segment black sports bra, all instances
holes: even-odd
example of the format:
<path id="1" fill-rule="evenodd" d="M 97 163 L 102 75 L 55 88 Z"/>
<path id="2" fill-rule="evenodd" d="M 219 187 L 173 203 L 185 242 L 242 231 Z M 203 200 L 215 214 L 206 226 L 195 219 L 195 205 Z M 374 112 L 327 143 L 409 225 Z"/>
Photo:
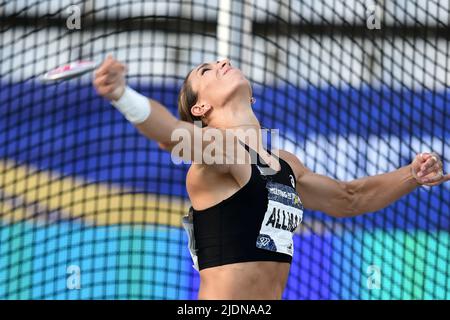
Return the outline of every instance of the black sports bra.
<path id="1" fill-rule="evenodd" d="M 197 270 L 234 263 L 253 261 L 271 261 L 291 263 L 294 250 L 293 245 L 293 235 L 302 220 L 303 212 L 303 206 L 295 189 L 295 175 L 287 162 L 279 157 L 281 170 L 273 174 L 265 174 L 269 168 L 259 157 L 256 152 L 245 145 L 246 149 L 252 156 L 258 159 L 257 164 L 251 164 L 251 176 L 249 181 L 239 190 L 230 197 L 211 207 L 203 210 L 190 209 L 191 220 L 190 231 L 187 226 L 189 219 L 184 218 L 184 225 L 190 237 L 189 244 L 191 255 L 194 261 L 194 266 Z"/>

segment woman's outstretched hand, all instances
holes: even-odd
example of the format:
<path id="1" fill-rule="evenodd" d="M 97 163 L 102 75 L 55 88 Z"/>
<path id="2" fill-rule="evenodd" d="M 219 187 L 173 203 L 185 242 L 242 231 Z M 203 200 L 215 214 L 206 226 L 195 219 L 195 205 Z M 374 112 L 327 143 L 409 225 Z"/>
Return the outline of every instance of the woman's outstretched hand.
<path id="1" fill-rule="evenodd" d="M 443 164 L 439 156 L 435 153 L 419 153 L 411 164 L 411 172 L 413 176 L 419 184 L 429 186 L 434 186 L 439 185 L 445 182 L 450 180 L 450 174 L 444 175 L 443 170 Z"/>
<path id="2" fill-rule="evenodd" d="M 114 58 L 109 54 L 100 66 L 94 73 L 94 77 L 93 84 L 98 94 L 107 99 L 111 101 L 117 100 L 121 97 L 124 92 L 126 85 L 125 77 L 126 71 L 126 66 Z"/>

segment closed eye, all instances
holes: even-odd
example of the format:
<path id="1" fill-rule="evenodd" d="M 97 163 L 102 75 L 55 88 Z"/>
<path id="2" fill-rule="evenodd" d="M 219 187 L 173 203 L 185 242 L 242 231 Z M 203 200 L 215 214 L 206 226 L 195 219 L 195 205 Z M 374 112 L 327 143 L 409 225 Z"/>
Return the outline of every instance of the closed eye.
<path id="1" fill-rule="evenodd" d="M 203 68 L 201 72 L 201 74 L 202 76 L 205 72 L 211 70 L 208 68 Z"/>

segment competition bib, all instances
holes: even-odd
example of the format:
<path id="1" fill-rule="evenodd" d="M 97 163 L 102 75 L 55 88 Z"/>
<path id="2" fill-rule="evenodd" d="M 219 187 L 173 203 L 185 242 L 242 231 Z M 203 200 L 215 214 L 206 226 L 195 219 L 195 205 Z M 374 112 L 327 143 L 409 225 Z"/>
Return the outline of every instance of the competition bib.
<path id="1" fill-rule="evenodd" d="M 261 227 L 259 235 L 256 242 L 258 248 L 286 254 L 292 256 L 294 251 L 293 234 L 302 221 L 303 215 L 303 206 L 299 197 L 294 188 L 286 185 L 271 181 L 267 181 L 266 187 L 268 190 L 268 206 Z"/>

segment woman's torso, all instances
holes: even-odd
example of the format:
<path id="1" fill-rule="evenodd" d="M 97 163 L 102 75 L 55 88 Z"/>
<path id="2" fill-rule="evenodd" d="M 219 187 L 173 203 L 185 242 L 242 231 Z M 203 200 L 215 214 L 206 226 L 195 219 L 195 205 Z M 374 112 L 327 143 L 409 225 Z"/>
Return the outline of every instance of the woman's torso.
<path id="1" fill-rule="evenodd" d="M 205 268 L 200 271 L 201 282 L 199 294 L 199 299 L 280 299 L 286 283 L 290 267 L 290 263 L 286 261 L 258 261 L 254 259 L 235 263 L 228 263 Z M 204 209 L 207 215 L 211 208 L 220 206 L 234 198 L 241 197 L 241 199 L 234 199 L 234 202 L 244 202 L 252 208 L 256 207 L 261 210 L 261 205 L 264 206 L 264 197 L 259 196 L 258 200 L 247 200 L 242 197 L 247 196 L 250 180 L 255 178 L 255 165 L 245 164 L 247 165 L 232 165 L 227 173 L 207 166 L 193 165 L 189 171 L 187 178 L 187 186 L 191 201 L 198 214 Z M 284 167 L 286 171 L 287 161 L 278 160 L 266 153 L 260 156 L 266 164 L 270 161 L 272 170 L 279 171 Z M 239 223 L 240 219 L 246 220 L 241 211 L 241 216 L 230 216 L 233 221 L 226 221 L 232 223 Z M 257 186 L 250 186 L 254 188 L 261 188 L 261 183 Z M 263 195 L 263 190 L 256 190 L 259 194 Z M 261 260 L 272 260 L 263 256 Z M 282 151 L 279 158 L 284 159 Z M 289 172 L 293 173 L 290 167 Z M 203 228 L 208 228 L 206 224 Z M 232 226 L 228 229 L 232 230 Z"/>

